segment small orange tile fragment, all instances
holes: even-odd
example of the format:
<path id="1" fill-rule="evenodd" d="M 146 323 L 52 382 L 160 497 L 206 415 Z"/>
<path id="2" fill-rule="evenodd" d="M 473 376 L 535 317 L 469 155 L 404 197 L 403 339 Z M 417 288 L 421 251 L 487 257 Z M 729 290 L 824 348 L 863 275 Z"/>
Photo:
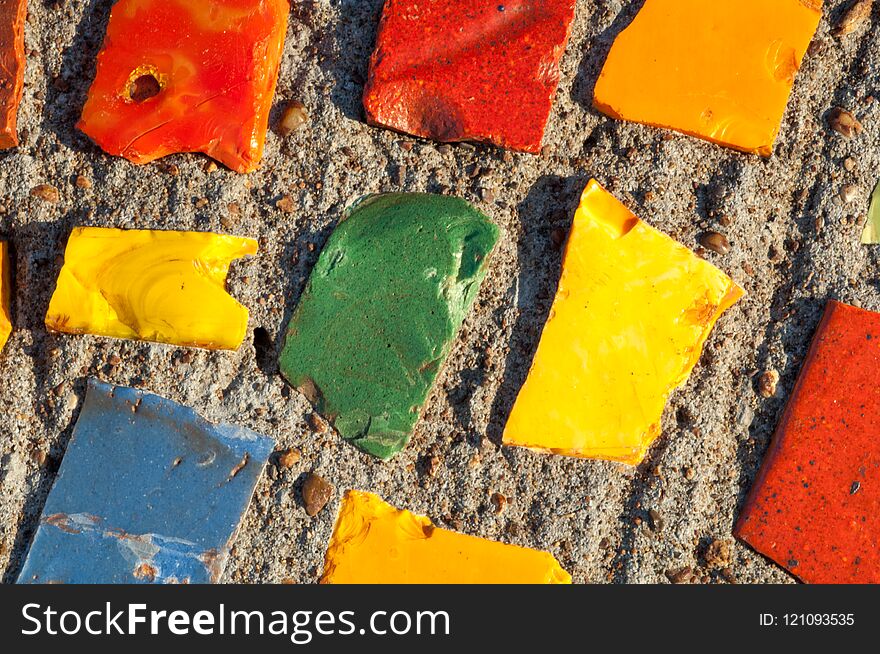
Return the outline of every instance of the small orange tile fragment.
<path id="1" fill-rule="evenodd" d="M 797 72 L 822 15 L 822 0 L 647 0 L 633 22 L 616 39 L 595 88 L 594 106 L 611 117 L 668 128 L 747 152 L 770 157 Z"/>
<path id="2" fill-rule="evenodd" d="M 0 0 L 0 149 L 7 149 L 17 146 L 19 142 L 17 132 L 17 112 L 22 97 L 25 65 L 24 38 L 24 25 L 26 20 L 27 6 L 26 0 Z"/>
<path id="3" fill-rule="evenodd" d="M 360 491 L 348 491 L 344 497 L 334 531 L 326 553 L 323 584 L 571 584 L 571 577 L 549 553 L 488 540 L 435 527 L 430 519 L 393 507 L 374 494 Z"/>
<path id="4" fill-rule="evenodd" d="M 12 291 L 10 255 L 9 250 L 8 243 L 4 241 L 0 241 L 0 350 L 3 349 L 12 331 L 11 314 L 11 299 Z"/>

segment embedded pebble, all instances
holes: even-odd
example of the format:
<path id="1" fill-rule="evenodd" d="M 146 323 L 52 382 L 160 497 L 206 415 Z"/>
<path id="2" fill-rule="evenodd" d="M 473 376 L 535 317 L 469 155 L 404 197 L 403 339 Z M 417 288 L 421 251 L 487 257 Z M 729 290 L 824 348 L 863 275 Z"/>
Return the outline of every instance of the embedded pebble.
<path id="1" fill-rule="evenodd" d="M 870 21 L 874 0 L 855 0 L 848 10 L 844 13 L 839 22 L 833 31 L 833 35 L 839 38 L 847 36 L 865 27 Z"/>
<path id="2" fill-rule="evenodd" d="M 286 137 L 298 130 L 308 121 L 309 117 L 306 107 L 300 101 L 290 101 L 284 109 L 277 126 L 277 131 L 282 137 Z"/>
<path id="3" fill-rule="evenodd" d="M 302 491 L 302 497 L 306 512 L 308 516 L 313 517 L 317 515 L 327 504 L 333 492 L 333 487 L 322 477 L 314 473 L 309 473 L 303 484 Z"/>
<path id="4" fill-rule="evenodd" d="M 851 112 L 839 107 L 835 107 L 828 113 L 828 123 L 832 130 L 840 134 L 846 138 L 851 138 L 859 134 L 863 131 L 863 126 L 859 121 Z"/>
<path id="5" fill-rule="evenodd" d="M 30 194 L 32 196 L 53 204 L 59 202 L 60 198 L 59 190 L 56 187 L 49 184 L 41 184 L 31 189 Z"/>
<path id="6" fill-rule="evenodd" d="M 711 231 L 701 235 L 698 242 L 704 247 L 718 254 L 723 255 L 727 254 L 730 250 L 730 242 L 725 236 L 717 232 Z"/>
<path id="7" fill-rule="evenodd" d="M 766 398 L 770 398 L 776 395 L 778 383 L 780 379 L 779 373 L 775 370 L 771 369 L 762 373 L 758 381 L 758 390 L 761 397 Z"/>

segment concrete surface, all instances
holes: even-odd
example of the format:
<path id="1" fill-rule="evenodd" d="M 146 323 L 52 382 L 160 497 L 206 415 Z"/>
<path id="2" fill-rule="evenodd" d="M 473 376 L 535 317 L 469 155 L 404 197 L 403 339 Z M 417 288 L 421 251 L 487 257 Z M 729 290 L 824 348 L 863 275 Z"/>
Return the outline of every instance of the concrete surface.
<path id="1" fill-rule="evenodd" d="M 211 420 L 233 422 L 272 436 L 281 448 L 300 448 L 303 458 L 289 470 L 271 463 L 245 519 L 225 579 L 230 582 L 314 582 L 319 577 L 341 490 L 360 487 L 461 531 L 553 552 L 578 582 L 665 582 L 668 572 L 690 567 L 695 581 L 786 582 L 792 578 L 741 544 L 725 555 L 714 541 L 729 542 L 733 521 L 761 461 L 826 300 L 833 298 L 880 310 L 878 250 L 859 245 L 860 224 L 880 166 L 879 88 L 880 23 L 840 41 L 829 34 L 845 1 L 826 1 L 825 18 L 798 80 L 773 158 L 764 160 L 647 127 L 611 121 L 590 109 L 591 90 L 611 41 L 637 10 L 638 0 L 581 0 L 543 156 L 509 155 L 492 148 L 457 146 L 448 150 L 417 140 L 408 152 L 403 136 L 364 125 L 359 100 L 382 0 L 295 0 L 276 102 L 300 99 L 312 113 L 309 124 L 285 141 L 270 134 L 263 169 L 246 177 L 227 171 L 205 172 L 205 157 L 185 154 L 143 168 L 105 155 L 75 129 L 111 5 L 108 0 L 32 0 L 26 37 L 30 53 L 21 119 L 23 145 L 0 157 L 0 230 L 16 249 L 15 333 L 0 360 L 0 567 L 7 582 L 15 579 L 75 420 L 88 376 L 148 389 L 195 408 Z M 729 255 L 706 254 L 747 289 L 749 296 L 721 320 L 691 381 L 673 396 L 663 421 L 664 434 L 639 468 L 547 456 L 498 446 L 502 426 L 528 365 L 555 289 L 561 259 L 550 233 L 569 224 L 581 190 L 594 175 L 644 218 L 690 247 L 707 227 L 727 233 L 733 245 Z M 346 205 L 366 193 L 395 190 L 443 192 L 469 198 L 506 230 L 486 283 L 408 449 L 388 465 L 361 454 L 311 418 L 308 403 L 277 376 L 278 341 L 321 247 Z M 47 334 L 42 323 L 70 228 L 82 224 L 228 231 L 261 239 L 260 256 L 234 266 L 229 288 L 251 309 L 251 333 L 238 353 L 207 353 L 139 343 Z M 336 487 L 329 505 L 314 518 L 306 517 L 300 491 L 303 477 L 315 470 Z M 850 141 L 828 130 L 823 116 L 836 104 L 854 111 L 866 129 Z M 777 397 L 762 400 L 756 392 L 756 373 L 772 368 L 782 373 Z M 56 205 L 29 196 L 29 189 L 44 182 L 59 187 L 61 199 Z M 508 497 L 507 509 L 497 516 L 490 498 L 496 491 Z M 850 183 L 859 188 L 854 202 L 844 204 L 839 191 Z M 278 211 L 274 202 L 289 193 L 295 212 Z M 72 184 L 81 173 L 94 183 L 87 191 Z"/>

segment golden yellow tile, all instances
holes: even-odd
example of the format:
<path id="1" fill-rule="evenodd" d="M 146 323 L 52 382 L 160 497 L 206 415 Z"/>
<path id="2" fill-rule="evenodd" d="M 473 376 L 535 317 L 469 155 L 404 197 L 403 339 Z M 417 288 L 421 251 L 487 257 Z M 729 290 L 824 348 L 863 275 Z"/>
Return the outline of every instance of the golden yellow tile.
<path id="1" fill-rule="evenodd" d="M 237 349 L 243 341 L 247 328 L 248 310 L 226 292 L 225 285 L 230 263 L 236 259 L 257 252 L 256 240 L 210 233 L 90 228 L 79 227 L 73 230 L 66 249 L 65 260 L 45 321 L 49 330 L 75 334 L 85 333 L 118 338 L 143 340 L 210 349 Z"/>
<path id="2" fill-rule="evenodd" d="M 549 553 L 524 548 L 448 531 L 434 526 L 429 519 L 392 507 L 374 494 L 350 490 L 345 496 L 327 553 L 322 583 L 348 584 L 558 584 L 571 582 L 570 576 Z"/>
<path id="3" fill-rule="evenodd" d="M 593 179 L 584 191 L 569 237 L 558 291 L 527 379 L 517 399 L 505 429 L 503 443 L 566 455 L 638 463 L 660 432 L 660 420 L 670 392 L 685 382 L 699 359 L 703 344 L 720 315 L 742 297 L 743 291 L 728 276 L 664 234 L 643 223 Z"/>

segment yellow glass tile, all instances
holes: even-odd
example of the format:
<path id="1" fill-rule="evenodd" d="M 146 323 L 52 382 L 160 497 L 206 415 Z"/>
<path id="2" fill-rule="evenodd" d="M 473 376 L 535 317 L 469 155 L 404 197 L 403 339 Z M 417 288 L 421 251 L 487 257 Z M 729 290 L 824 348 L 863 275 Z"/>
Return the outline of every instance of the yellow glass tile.
<path id="1" fill-rule="evenodd" d="M 699 358 L 703 344 L 720 315 L 742 297 L 743 291 L 727 275 L 662 233 L 642 222 L 593 179 L 584 191 L 567 244 L 560 284 L 529 375 L 516 401 L 503 435 L 503 443 L 566 455 L 638 463 L 660 432 L 660 419 L 670 392 L 685 382 Z"/>
<path id="2" fill-rule="evenodd" d="M 73 230 L 65 252 L 65 260 L 45 321 L 49 330 L 75 334 L 85 333 L 118 338 L 143 340 L 210 349 L 238 349 L 247 331 L 248 310 L 226 292 L 225 285 L 230 263 L 243 256 L 257 253 L 256 240 L 209 233 L 113 229 L 81 227 Z"/>
<path id="3" fill-rule="evenodd" d="M 10 257 L 8 243 L 4 241 L 0 241 L 0 351 L 4 348 L 12 332 L 11 313 L 11 297 L 12 293 L 11 270 L 12 263 Z"/>
<path id="4" fill-rule="evenodd" d="M 616 38 L 595 88 L 594 107 L 612 117 L 675 130 L 747 152 L 770 156 L 799 67 L 821 19 L 823 0 L 647 0 L 633 22 Z"/>
<path id="5" fill-rule="evenodd" d="M 562 569 L 553 556 L 547 553 L 460 534 L 435 527 L 429 519 L 392 507 L 374 494 L 350 490 L 345 496 L 327 553 L 322 583 L 347 584 L 560 584 L 572 582 L 570 575 Z"/>

